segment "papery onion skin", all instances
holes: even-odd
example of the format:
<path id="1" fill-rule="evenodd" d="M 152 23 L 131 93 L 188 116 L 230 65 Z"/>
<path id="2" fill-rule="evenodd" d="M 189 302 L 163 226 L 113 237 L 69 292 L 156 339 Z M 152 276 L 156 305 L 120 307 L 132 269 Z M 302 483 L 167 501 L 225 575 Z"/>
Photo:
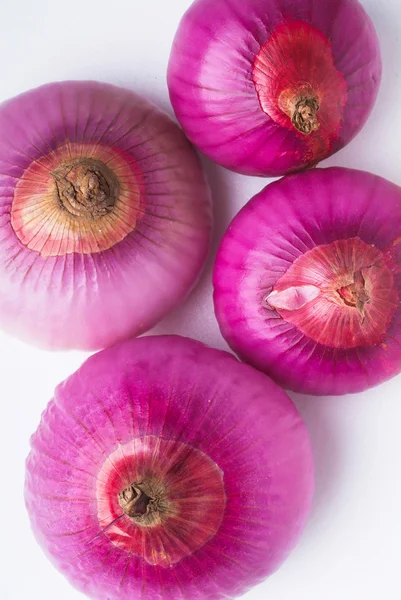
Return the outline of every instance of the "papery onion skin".
<path id="1" fill-rule="evenodd" d="M 241 358 L 265 372 L 285 388 L 304 393 L 335 395 L 359 392 L 385 381 L 401 372 L 401 188 L 370 173 L 342 168 L 328 168 L 292 175 L 267 186 L 246 205 L 233 220 L 220 246 L 214 270 L 214 305 L 221 332 L 231 347 Z"/>
<path id="2" fill-rule="evenodd" d="M 262 580 L 279 566 L 299 538 L 310 509 L 314 484 L 312 451 L 305 426 L 292 402 L 271 380 L 251 367 L 240 363 L 230 354 L 208 348 L 192 340 L 175 336 L 137 338 L 107 349 L 88 359 L 80 369 L 57 388 L 32 439 L 26 474 L 26 503 L 36 538 L 54 563 L 78 589 L 99 600 L 118 600 L 122 597 L 155 600 L 175 599 L 210 600 L 235 597 Z M 161 514 L 165 529 L 150 527 L 144 531 L 126 516 L 107 529 L 110 517 L 118 516 L 126 502 L 118 492 L 141 472 L 151 477 L 164 472 L 159 483 L 168 488 L 167 503 L 175 496 L 170 513 Z M 140 453 L 147 444 L 151 450 L 147 457 Z M 135 528 L 143 540 L 143 546 L 136 541 Z M 185 458 L 185 447 L 193 448 Z"/>
<path id="3" fill-rule="evenodd" d="M 212 221 L 210 193 L 195 152 L 182 132 L 165 113 L 134 92 L 104 83 L 85 81 L 68 81 L 43 85 L 6 102 L 0 106 L 0 286 L 0 326 L 23 339 L 49 349 L 77 348 L 98 349 L 147 330 L 186 297 L 198 277 L 208 252 Z"/>
<path id="4" fill-rule="evenodd" d="M 175 38 L 168 69 L 168 82 L 171 101 L 178 120 L 191 141 L 207 156 L 223 166 L 243 174 L 263 176 L 278 176 L 312 166 L 346 145 L 362 128 L 375 102 L 381 78 L 381 60 L 378 40 L 371 22 L 358 0 L 206 0 L 196 0 L 184 15 Z M 317 121 L 306 135 L 291 124 L 292 109 L 288 103 L 296 90 L 296 101 L 313 91 Z"/>

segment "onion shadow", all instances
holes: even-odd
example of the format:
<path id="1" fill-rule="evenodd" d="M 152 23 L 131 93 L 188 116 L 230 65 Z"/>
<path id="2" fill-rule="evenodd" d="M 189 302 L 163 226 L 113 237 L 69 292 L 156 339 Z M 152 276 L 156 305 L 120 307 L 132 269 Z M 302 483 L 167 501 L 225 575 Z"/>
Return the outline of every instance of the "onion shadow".
<path id="1" fill-rule="evenodd" d="M 315 543 L 318 534 L 325 522 L 330 521 L 330 515 L 341 491 L 341 484 L 343 468 L 347 459 L 346 452 L 342 449 L 341 438 L 341 426 L 340 411 L 344 411 L 344 407 L 341 402 L 336 402 L 336 398 L 327 396 L 319 397 L 305 395 L 288 392 L 291 398 L 305 421 L 310 437 L 313 450 L 315 466 L 315 491 L 311 515 L 304 534 L 305 541 Z"/>
<path id="2" fill-rule="evenodd" d="M 217 322 L 214 314 L 212 276 L 216 254 L 221 240 L 232 218 L 232 209 L 231 194 L 228 182 L 229 172 L 203 156 L 199 156 L 212 193 L 213 209 L 213 216 L 214 222 L 209 254 L 198 283 L 184 302 L 168 315 L 148 333 L 152 335 L 159 335 L 171 333 L 192 337 L 213 347 L 227 350 L 228 346 L 220 334 Z"/>
<path id="3" fill-rule="evenodd" d="M 366 123 L 354 139 L 337 153 L 325 160 L 319 166 L 323 167 L 342 166 L 368 171 L 386 178 L 401 186 L 401 172 L 399 168 L 399 154 L 393 141 L 394 137 L 397 133 L 397 115 L 395 111 L 400 102 L 401 90 L 401 82 L 399 62 L 401 43 L 398 26 L 399 19 L 398 14 L 399 6 L 397 2 L 391 3 L 371 2 L 363 5 L 373 23 L 379 39 L 383 66 L 382 80 L 379 89 L 378 96 L 372 111 L 368 118 Z"/>

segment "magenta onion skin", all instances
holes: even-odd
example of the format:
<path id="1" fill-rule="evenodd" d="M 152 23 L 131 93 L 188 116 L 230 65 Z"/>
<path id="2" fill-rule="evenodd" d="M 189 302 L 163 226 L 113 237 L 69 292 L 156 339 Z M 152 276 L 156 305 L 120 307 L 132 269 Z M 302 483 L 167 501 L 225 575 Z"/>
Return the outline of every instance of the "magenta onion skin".
<path id="1" fill-rule="evenodd" d="M 243 174 L 262 176 L 278 176 L 311 166 L 342 148 L 361 130 L 373 107 L 381 79 L 381 60 L 378 40 L 371 21 L 358 0 L 196 0 L 182 18 L 173 44 L 168 71 L 170 98 L 178 120 L 189 138 L 205 155 L 225 167 Z M 278 93 L 285 92 L 286 81 L 291 89 L 311 81 L 319 97 L 321 119 L 320 128 L 308 135 L 298 132 L 279 107 Z M 289 29 L 283 42 L 277 42 L 273 58 L 264 54 L 264 48 L 283 27 Z M 271 92 L 274 103 L 284 121 L 264 106 L 263 90 L 271 85 L 280 88 Z M 305 38 L 301 58 L 296 43 L 301 35 Z M 309 30 L 300 32 L 297 23 Z M 331 123 L 331 116 L 337 112 L 338 116 Z"/>
<path id="2" fill-rule="evenodd" d="M 223 239 L 217 256 L 214 273 L 214 305 L 221 332 L 231 347 L 242 359 L 265 372 L 285 388 L 304 393 L 336 395 L 363 391 L 396 375 L 401 369 L 400 252 L 401 230 L 401 191 L 399 187 L 381 178 L 368 173 L 342 168 L 328 168 L 292 175 L 271 184 L 250 200 L 234 219 Z M 361 249 L 363 277 L 368 288 L 361 316 L 357 305 L 347 306 L 344 300 L 349 284 L 359 279 L 341 267 Z M 348 279 L 337 287 L 334 298 L 328 280 L 320 277 L 322 264 L 327 273 L 342 276 L 344 271 Z M 292 286 L 286 284 L 295 272 L 299 280 L 293 279 Z M 364 261 L 365 252 L 376 257 Z M 340 249 L 348 245 L 347 258 Z M 350 327 L 345 320 L 351 315 L 353 320 Z M 281 290 L 280 302 L 274 301 Z M 325 293 L 332 294 L 326 303 Z M 316 262 L 317 252 L 323 259 Z M 324 304 L 317 304 L 319 295 Z M 336 317 L 332 311 L 341 311 Z"/>
<path id="3" fill-rule="evenodd" d="M 0 226 L 0 326 L 20 338 L 49 349 L 98 349 L 147 330 L 185 298 L 195 283 L 207 256 L 212 224 L 210 193 L 195 152 L 182 132 L 166 114 L 134 92 L 111 85 L 92 81 L 68 81 L 44 85 L 3 103 L 0 108 L 0 197 L 1 203 Z M 94 213 L 93 206 L 71 205 L 61 192 L 70 194 L 68 177 L 80 181 L 90 200 L 91 186 L 101 195 L 105 184 L 101 182 L 101 189 L 75 166 L 83 158 L 103 170 L 110 185 L 107 192 L 114 195 L 110 206 L 104 194 L 96 197 L 101 202 Z"/>
<path id="4" fill-rule="evenodd" d="M 251 367 L 240 363 L 230 354 L 208 348 L 193 340 L 176 336 L 134 338 L 90 357 L 80 369 L 57 388 L 32 439 L 26 470 L 26 504 L 36 538 L 52 561 L 79 590 L 98 600 L 114 600 L 122 597 L 157 600 L 184 598 L 208 600 L 235 597 L 261 581 L 281 564 L 300 536 L 310 509 L 314 485 L 312 452 L 306 428 L 295 407 L 285 393 L 268 378 Z M 98 510 L 107 502 L 121 512 L 113 493 L 109 499 L 110 481 L 133 468 L 132 457 L 124 454 L 126 449 L 152 439 L 154 452 L 148 462 L 153 470 L 167 459 L 163 477 L 185 474 L 178 484 L 184 508 L 178 515 L 180 527 L 174 531 L 169 520 L 164 523 L 164 530 L 152 529 L 146 551 L 135 539 L 145 533 L 137 527 L 135 535 L 125 537 L 120 544 L 137 546 L 135 552 L 129 552 L 111 541 L 107 518 L 99 525 Z M 191 531 L 192 518 L 186 521 L 186 507 L 197 501 L 197 493 L 203 502 L 198 507 L 200 516 L 204 507 L 210 505 L 208 520 Z M 214 465 L 214 471 L 184 471 L 194 456 Z M 178 446 L 193 448 L 182 462 L 168 448 Z M 218 480 L 209 497 L 201 492 L 212 476 Z M 126 532 L 130 519 L 125 515 L 119 527 Z M 191 543 L 198 546 L 193 552 L 188 550 Z M 186 494 L 195 494 L 190 502 Z"/>

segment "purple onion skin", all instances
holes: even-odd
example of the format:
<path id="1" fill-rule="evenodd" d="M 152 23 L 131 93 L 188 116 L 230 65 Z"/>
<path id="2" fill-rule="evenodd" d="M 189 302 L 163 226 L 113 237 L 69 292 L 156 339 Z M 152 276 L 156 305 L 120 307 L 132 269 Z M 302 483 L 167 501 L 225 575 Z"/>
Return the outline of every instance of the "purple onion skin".
<path id="1" fill-rule="evenodd" d="M 175 38 L 168 69 L 168 82 L 171 100 L 177 118 L 190 140 L 207 156 L 224 167 L 243 174 L 262 176 L 279 176 L 313 165 L 342 148 L 360 131 L 368 117 L 376 98 L 381 78 L 381 60 L 378 40 L 371 21 L 357 0 L 196 0 L 184 15 Z M 312 26 L 322 33 L 329 47 L 328 59 L 333 62 L 335 71 L 346 84 L 343 91 L 337 89 L 332 80 L 325 82 L 326 68 L 322 68 L 316 85 L 322 100 L 320 110 L 322 114 L 324 98 L 338 93 L 340 101 L 326 107 L 325 120 L 341 103 L 338 125 L 322 126 L 309 136 L 296 131 L 289 122 L 283 126 L 263 110 L 253 78 L 255 61 L 261 49 L 278 27 L 298 20 Z M 267 63 L 265 75 L 260 76 L 262 87 L 274 79 L 282 77 L 296 87 L 298 82 L 312 80 L 320 66 L 301 69 L 296 57 L 292 60 L 290 49 L 293 42 L 299 36 L 296 32 L 288 36 L 289 54 L 277 64 Z M 320 58 L 322 51 L 310 42 L 312 54 Z M 305 35 L 305 47 L 312 37 Z"/>
<path id="2" fill-rule="evenodd" d="M 368 173 L 342 168 L 314 169 L 288 177 L 267 186 L 246 204 L 233 220 L 221 243 L 214 270 L 214 301 L 216 314 L 222 334 L 233 350 L 245 361 L 265 372 L 286 389 L 317 395 L 336 395 L 359 392 L 381 383 L 399 373 L 401 369 L 401 254 L 401 189 L 388 181 Z M 286 315 L 267 306 L 266 299 L 280 280 L 306 252 L 331 244 L 338 240 L 357 239 L 370 250 L 380 252 L 384 258 L 385 269 L 392 281 L 386 285 L 381 300 L 388 318 L 385 333 L 372 343 L 346 347 L 318 343 L 287 320 Z M 352 342 L 354 331 L 341 330 L 341 323 L 335 323 L 326 337 L 345 339 L 348 334 Z M 327 327 L 327 315 L 323 312 L 312 333 L 317 335 Z M 372 335 L 383 326 L 383 318 L 373 320 Z M 314 276 L 313 270 L 306 268 L 306 277 Z M 391 303 L 386 297 L 391 291 Z M 312 332 L 312 325 L 306 325 Z"/>
<path id="3" fill-rule="evenodd" d="M 98 600 L 129 598 L 141 600 L 165 600 L 169 599 L 214 600 L 241 595 L 278 568 L 298 540 L 310 509 L 314 485 L 312 452 L 304 423 L 288 396 L 263 374 L 239 362 L 230 354 L 209 348 L 189 339 L 173 336 L 161 336 L 131 340 L 101 352 L 88 359 L 79 370 L 58 387 L 32 438 L 26 473 L 26 503 L 35 536 L 52 561 L 79 590 Z M 220 525 L 205 543 L 167 568 L 115 546 L 99 524 L 97 513 L 96 480 L 103 465 L 116 477 L 107 457 L 122 445 L 155 435 L 161 444 L 169 440 L 192 446 L 213 461 L 224 487 L 225 503 Z M 176 540 L 186 535 L 184 528 L 164 539 L 163 561 L 173 548 L 187 551 Z M 173 455 L 169 472 L 180 472 Z M 121 452 L 123 471 L 131 468 Z M 183 495 L 192 491 L 190 478 Z M 180 515 L 185 523 L 185 509 Z M 195 535 L 202 535 L 201 527 Z"/>
<path id="4" fill-rule="evenodd" d="M 0 326 L 16 336 L 43 347 L 53 349 L 98 349 L 147 330 L 185 298 L 195 283 L 208 253 L 212 219 L 210 193 L 195 152 L 181 131 L 166 114 L 133 92 L 103 83 L 83 81 L 69 81 L 45 85 L 5 102 L 0 108 L 0 286 Z M 21 226 L 13 225 L 10 214 L 25 175 L 22 204 L 37 194 L 37 186 L 50 181 L 55 171 L 40 166 L 34 182 L 27 170 L 35 167 L 40 160 L 53 164 L 58 152 L 79 156 L 81 146 L 101 154 L 114 153 L 115 176 L 121 180 L 125 200 L 117 224 L 109 223 L 109 233 L 105 234 L 99 225 L 100 242 L 96 238 L 96 230 L 89 236 L 76 234 L 74 240 L 56 223 L 45 235 L 37 217 L 32 226 L 27 216 Z M 19 223 L 20 209 L 14 211 L 15 222 Z M 79 250 L 87 244 L 85 252 Z"/>

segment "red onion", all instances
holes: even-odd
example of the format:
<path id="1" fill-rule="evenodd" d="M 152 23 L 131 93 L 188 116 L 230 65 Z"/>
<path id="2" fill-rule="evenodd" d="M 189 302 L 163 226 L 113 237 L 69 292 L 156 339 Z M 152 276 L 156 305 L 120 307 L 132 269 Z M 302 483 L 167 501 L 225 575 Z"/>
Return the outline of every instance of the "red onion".
<path id="1" fill-rule="evenodd" d="M 313 165 L 343 147 L 361 130 L 373 106 L 381 78 L 381 60 L 377 37 L 369 18 L 357 0 L 203 0 L 196 0 L 181 21 L 170 58 L 168 77 L 171 101 L 178 119 L 190 139 L 206 155 L 225 167 L 244 174 L 277 176 Z"/>
<path id="2" fill-rule="evenodd" d="M 239 595 L 277 568 L 291 550 L 302 531 L 310 507 L 313 488 L 313 460 L 307 431 L 297 411 L 285 393 L 264 375 L 222 351 L 210 349 L 193 340 L 172 336 L 138 338 L 105 350 L 88 359 L 78 371 L 58 387 L 31 441 L 32 450 L 27 462 L 26 502 L 36 537 L 56 565 L 78 589 L 99 600 L 135 599 L 220 599 Z"/>
<path id="3" fill-rule="evenodd" d="M 386 380 L 401 371 L 401 189 L 388 181 L 368 173 L 341 168 L 319 169 L 285 178 L 266 187 L 247 204 L 234 219 L 223 240 L 217 257 L 214 275 L 214 297 L 216 314 L 224 337 L 239 356 L 268 374 L 287 389 L 314 394 L 341 394 L 361 391 Z"/>
<path id="4" fill-rule="evenodd" d="M 96 82 L 65 82 L 46 85 L 19 96 L 3 104 L 0 109 L 0 256 L 0 325 L 18 336 L 51 348 L 99 348 L 147 330 L 186 296 L 196 279 L 207 255 L 211 226 L 210 197 L 198 159 L 183 134 L 167 115 L 131 91 Z"/>

